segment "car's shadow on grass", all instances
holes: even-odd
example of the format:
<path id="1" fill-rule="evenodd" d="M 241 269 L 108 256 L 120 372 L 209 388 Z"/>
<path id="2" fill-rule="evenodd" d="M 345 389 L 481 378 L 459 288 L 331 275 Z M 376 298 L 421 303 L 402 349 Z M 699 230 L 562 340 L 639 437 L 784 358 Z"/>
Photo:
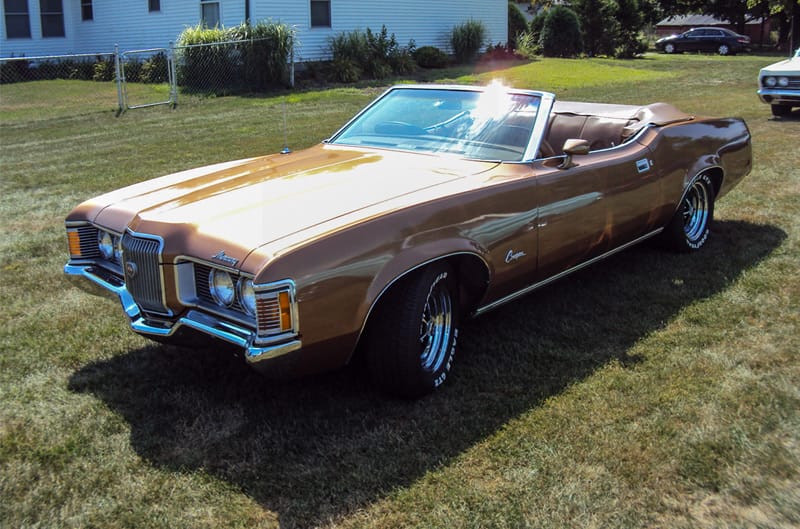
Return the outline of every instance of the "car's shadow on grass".
<path id="1" fill-rule="evenodd" d="M 698 255 L 673 255 L 647 244 L 623 253 L 463 326 L 456 370 L 443 391 L 413 403 L 386 399 L 369 387 L 358 368 L 289 383 L 275 384 L 253 373 L 238 358 L 212 351 L 199 352 L 155 345 L 83 367 L 70 378 L 70 390 L 97 396 L 131 425 L 131 447 L 149 463 L 177 471 L 202 470 L 231 483 L 280 517 L 282 527 L 311 527 L 356 511 L 448 462 L 506 423 L 613 360 L 626 366 L 643 360 L 629 355 L 634 343 L 667 324 L 686 306 L 724 290 L 781 244 L 786 235 L 776 227 L 729 221 L 716 223 L 712 240 Z"/>

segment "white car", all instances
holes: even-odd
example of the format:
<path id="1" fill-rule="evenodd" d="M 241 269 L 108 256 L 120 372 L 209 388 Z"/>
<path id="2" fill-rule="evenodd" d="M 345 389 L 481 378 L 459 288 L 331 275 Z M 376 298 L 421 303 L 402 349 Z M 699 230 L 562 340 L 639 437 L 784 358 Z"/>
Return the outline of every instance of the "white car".
<path id="1" fill-rule="evenodd" d="M 773 115 L 782 116 L 789 114 L 793 107 L 800 107 L 800 48 L 798 48 L 793 57 L 770 65 L 760 70 L 758 94 L 762 102 L 770 104 Z"/>

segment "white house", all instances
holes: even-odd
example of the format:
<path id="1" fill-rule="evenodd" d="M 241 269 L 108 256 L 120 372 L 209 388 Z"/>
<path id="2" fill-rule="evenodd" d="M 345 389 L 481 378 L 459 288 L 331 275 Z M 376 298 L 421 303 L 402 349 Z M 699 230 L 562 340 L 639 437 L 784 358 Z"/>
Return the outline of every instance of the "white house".
<path id="1" fill-rule="evenodd" d="M 210 26 L 234 26 L 246 21 L 270 20 L 295 26 L 299 40 L 295 55 L 295 61 L 325 59 L 329 37 L 345 31 L 370 28 L 375 32 L 384 24 L 402 46 L 412 38 L 417 46 L 432 45 L 449 50 L 449 32 L 455 25 L 470 19 L 483 21 L 487 31 L 487 42 L 507 42 L 507 0 L 126 0 L 4 0 L 0 6 L 3 21 L 0 25 L 0 57 L 53 55 L 110 52 L 117 43 L 122 51 L 167 47 L 184 28 L 204 21 Z"/>

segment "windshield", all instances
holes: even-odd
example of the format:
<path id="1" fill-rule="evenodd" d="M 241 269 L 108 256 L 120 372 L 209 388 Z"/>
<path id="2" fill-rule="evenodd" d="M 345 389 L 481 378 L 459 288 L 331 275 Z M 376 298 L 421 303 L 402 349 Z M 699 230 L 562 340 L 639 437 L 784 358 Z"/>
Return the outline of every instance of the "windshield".
<path id="1" fill-rule="evenodd" d="M 370 146 L 421 152 L 454 154 L 477 160 L 521 161 L 530 141 L 541 98 L 535 95 L 509 93 L 504 88 L 491 86 L 482 91 L 396 87 L 370 107 L 333 138 L 331 143 L 339 145 Z"/>

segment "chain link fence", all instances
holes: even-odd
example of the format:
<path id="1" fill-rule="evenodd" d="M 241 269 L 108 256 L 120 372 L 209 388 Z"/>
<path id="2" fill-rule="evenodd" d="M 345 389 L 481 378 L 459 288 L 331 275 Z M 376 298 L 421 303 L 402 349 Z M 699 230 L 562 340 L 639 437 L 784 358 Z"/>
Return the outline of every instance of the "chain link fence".
<path id="1" fill-rule="evenodd" d="M 41 119 L 106 111 L 122 112 L 131 109 L 160 105 L 177 105 L 179 100 L 228 95 L 264 92 L 275 86 L 294 86 L 294 56 L 292 52 L 288 61 L 277 64 L 270 62 L 269 39 L 246 40 L 148 49 L 76 55 L 0 58 L 0 124 L 15 119 Z"/>

